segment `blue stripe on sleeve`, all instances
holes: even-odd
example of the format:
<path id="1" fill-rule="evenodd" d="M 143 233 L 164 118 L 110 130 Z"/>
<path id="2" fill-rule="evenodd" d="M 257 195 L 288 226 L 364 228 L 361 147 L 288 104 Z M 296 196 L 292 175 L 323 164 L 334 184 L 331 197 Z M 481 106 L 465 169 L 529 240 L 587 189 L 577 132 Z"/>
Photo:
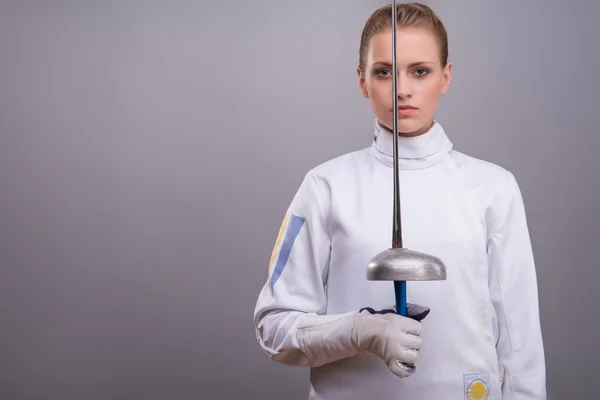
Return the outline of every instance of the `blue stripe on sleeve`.
<path id="1" fill-rule="evenodd" d="M 273 287 L 283 271 L 288 262 L 291 251 L 294 243 L 306 219 L 295 215 L 291 215 L 286 231 L 285 238 L 281 246 L 281 247 L 275 268 L 271 277 L 271 287 Z"/>

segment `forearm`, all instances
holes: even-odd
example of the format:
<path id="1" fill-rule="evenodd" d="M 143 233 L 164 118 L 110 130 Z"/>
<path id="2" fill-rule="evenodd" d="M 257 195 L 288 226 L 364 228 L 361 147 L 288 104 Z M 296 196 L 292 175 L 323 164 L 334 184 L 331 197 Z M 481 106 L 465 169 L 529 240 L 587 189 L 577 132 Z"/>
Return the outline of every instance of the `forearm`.
<path id="1" fill-rule="evenodd" d="M 358 311 L 332 315 L 317 315 L 313 313 L 305 313 L 292 311 L 267 314 L 261 317 L 257 324 L 257 334 L 259 343 L 263 349 L 272 360 L 283 364 L 293 366 L 316 367 L 355 355 L 358 351 L 352 341 L 352 332 Z"/>

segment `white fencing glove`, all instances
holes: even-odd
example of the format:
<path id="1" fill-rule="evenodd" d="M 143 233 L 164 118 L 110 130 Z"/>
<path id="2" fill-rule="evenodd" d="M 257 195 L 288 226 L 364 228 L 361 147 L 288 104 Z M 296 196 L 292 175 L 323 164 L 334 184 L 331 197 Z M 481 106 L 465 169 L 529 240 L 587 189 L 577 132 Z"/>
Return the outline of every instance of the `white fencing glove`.
<path id="1" fill-rule="evenodd" d="M 306 315 L 299 318 L 296 332 L 298 344 L 289 346 L 275 359 L 286 364 L 316 367 L 358 354 L 373 354 L 384 361 L 392 373 L 402 378 L 406 378 L 415 372 L 415 365 L 419 360 L 421 321 L 430 311 L 428 307 L 408 303 L 407 308 L 407 317 L 396 314 L 395 307 L 379 311 L 368 307 L 342 314 L 328 315 Z"/>
<path id="2" fill-rule="evenodd" d="M 429 312 L 429 308 L 412 304 L 407 304 L 407 317 L 396 314 L 395 307 L 381 311 L 375 311 L 371 308 L 362 308 L 355 320 L 352 336 L 353 342 L 360 352 L 373 354 L 383 360 L 392 373 L 402 378 L 406 378 L 415 372 L 415 365 L 419 359 L 419 352 L 422 341 L 420 337 L 421 327 L 421 320 L 426 317 Z"/>

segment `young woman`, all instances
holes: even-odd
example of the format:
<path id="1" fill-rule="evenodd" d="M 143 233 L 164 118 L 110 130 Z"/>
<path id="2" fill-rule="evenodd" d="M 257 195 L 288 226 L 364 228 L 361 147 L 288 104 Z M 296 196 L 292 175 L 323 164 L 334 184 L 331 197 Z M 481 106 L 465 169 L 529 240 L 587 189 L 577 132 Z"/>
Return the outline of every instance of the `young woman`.
<path id="1" fill-rule="evenodd" d="M 443 24 L 431 9 L 419 3 L 397 5 L 397 62 L 398 145 L 403 241 L 404 247 L 439 257 L 447 267 L 446 281 L 408 282 L 409 316 L 383 312 L 394 303 L 394 286 L 391 282 L 366 280 L 366 268 L 370 259 L 391 245 L 393 184 L 392 144 L 393 110 L 392 64 L 392 7 L 378 8 L 366 23 L 361 40 L 358 79 L 362 95 L 368 99 L 375 115 L 372 146 L 340 156 L 313 168 L 306 175 L 285 216 L 273 250 L 267 280 L 258 297 L 254 315 L 258 342 L 273 361 L 288 365 L 310 367 L 310 399 L 487 399 L 538 400 L 546 398 L 544 352 L 539 318 L 536 273 L 522 197 L 514 175 L 503 168 L 458 152 L 434 117 L 440 96 L 449 89 L 452 65 L 448 60 L 447 35 Z"/>

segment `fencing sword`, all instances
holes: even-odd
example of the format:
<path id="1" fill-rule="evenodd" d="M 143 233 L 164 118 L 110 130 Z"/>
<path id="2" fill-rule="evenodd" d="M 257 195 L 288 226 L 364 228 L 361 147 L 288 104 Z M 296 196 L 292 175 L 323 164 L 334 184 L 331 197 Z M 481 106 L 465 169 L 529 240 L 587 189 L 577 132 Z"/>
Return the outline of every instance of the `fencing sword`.
<path id="1" fill-rule="evenodd" d="M 396 313 L 407 317 L 407 281 L 446 280 L 446 267 L 440 259 L 431 255 L 408 249 L 403 247 L 399 173 L 398 162 L 398 121 L 397 66 L 396 53 L 397 15 L 396 0 L 392 0 L 392 63 L 393 73 L 392 77 L 393 91 L 393 177 L 394 181 L 393 204 L 393 219 L 392 246 L 373 257 L 367 265 L 367 279 L 375 281 L 393 281 L 394 285 L 396 308 Z"/>

